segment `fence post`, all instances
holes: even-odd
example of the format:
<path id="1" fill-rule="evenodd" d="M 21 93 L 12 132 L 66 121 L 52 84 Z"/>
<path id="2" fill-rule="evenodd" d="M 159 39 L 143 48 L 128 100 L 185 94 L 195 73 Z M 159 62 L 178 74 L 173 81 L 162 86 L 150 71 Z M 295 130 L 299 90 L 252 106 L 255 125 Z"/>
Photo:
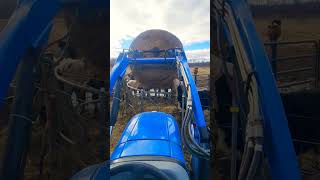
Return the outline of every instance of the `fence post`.
<path id="1" fill-rule="evenodd" d="M 197 81 L 198 71 L 198 67 L 195 68 L 193 74 L 194 72 L 194 80 L 196 85 L 197 85 Z"/>
<path id="2" fill-rule="evenodd" d="M 316 57 L 315 62 L 316 60 L 315 74 L 316 78 L 315 79 L 315 88 L 318 88 L 319 87 L 320 75 L 319 69 L 320 67 L 319 68 L 320 62 L 319 64 L 320 58 L 320 39 L 317 41 L 316 42 L 315 46 L 316 50 Z"/>
<path id="3" fill-rule="evenodd" d="M 277 81 L 277 41 L 272 41 L 271 46 L 272 53 L 271 58 L 271 63 L 274 76 L 274 77 Z"/>
<path id="4" fill-rule="evenodd" d="M 107 98 L 104 87 L 103 89 L 102 87 L 100 90 L 99 97 L 98 110 L 99 116 L 98 114 L 99 126 L 99 138 L 100 142 L 98 143 L 101 143 L 99 148 L 100 152 L 100 157 L 103 161 L 105 159 L 107 154 L 106 153 L 107 143 L 106 145 L 107 139 L 106 140 L 107 130 L 107 121 L 106 123 L 107 117 Z M 119 103 L 120 103 L 121 95 L 119 92 L 119 96 L 113 98 L 120 98 L 116 101 Z M 121 91 L 121 85 L 119 90 L 116 91 Z M 120 80 L 119 84 L 123 83 Z M 117 117 L 118 116 L 118 112 L 115 116 Z M 119 109 L 119 105 L 118 103 L 118 107 Z"/>

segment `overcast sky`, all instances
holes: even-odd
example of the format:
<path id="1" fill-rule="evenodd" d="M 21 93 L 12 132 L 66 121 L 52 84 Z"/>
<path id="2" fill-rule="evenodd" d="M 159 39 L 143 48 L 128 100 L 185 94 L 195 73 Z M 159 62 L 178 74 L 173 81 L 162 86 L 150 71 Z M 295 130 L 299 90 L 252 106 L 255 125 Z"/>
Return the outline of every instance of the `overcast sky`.
<path id="1" fill-rule="evenodd" d="M 134 38 L 142 32 L 151 29 L 161 29 L 166 30 L 176 35 L 182 42 L 187 53 L 189 59 L 209 60 L 210 36 L 210 0 L 135 0 L 111 0 L 111 40 L 110 44 L 111 50 L 111 57 L 117 57 L 120 51 L 124 48 L 128 48 Z"/>

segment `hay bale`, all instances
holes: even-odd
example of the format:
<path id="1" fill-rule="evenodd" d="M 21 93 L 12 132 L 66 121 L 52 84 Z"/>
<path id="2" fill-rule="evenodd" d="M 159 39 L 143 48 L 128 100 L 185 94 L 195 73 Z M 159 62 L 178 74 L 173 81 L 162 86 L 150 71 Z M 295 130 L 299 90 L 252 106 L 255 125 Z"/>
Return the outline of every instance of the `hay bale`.
<path id="1" fill-rule="evenodd" d="M 173 81 L 176 77 L 176 64 L 160 65 L 137 65 L 135 64 L 130 66 L 133 75 L 136 80 L 145 88 L 173 88 Z M 169 32 L 162 30 L 154 29 L 143 32 L 136 37 L 130 46 L 130 50 L 147 51 L 154 50 L 152 51 L 162 50 L 166 50 L 176 48 L 184 48 L 181 42 L 176 36 Z M 163 53 L 149 53 L 144 55 L 144 57 L 163 57 L 166 55 Z"/>

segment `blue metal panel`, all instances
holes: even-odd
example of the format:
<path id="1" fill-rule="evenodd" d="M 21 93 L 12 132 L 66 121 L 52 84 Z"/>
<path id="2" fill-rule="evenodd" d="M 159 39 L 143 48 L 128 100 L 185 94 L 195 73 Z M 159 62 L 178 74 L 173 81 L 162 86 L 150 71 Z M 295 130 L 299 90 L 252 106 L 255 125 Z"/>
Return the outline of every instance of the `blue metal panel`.
<path id="1" fill-rule="evenodd" d="M 110 160 L 114 160 L 120 158 L 125 145 L 125 143 L 121 143 L 121 141 L 116 147 L 112 153 L 110 157 Z"/>
<path id="2" fill-rule="evenodd" d="M 179 131 L 180 133 L 179 128 L 177 122 L 175 121 L 169 120 L 174 118 L 172 116 L 171 118 L 168 114 L 168 116 L 164 116 L 163 118 L 166 118 L 168 129 L 168 140 L 169 138 L 171 142 L 175 142 L 177 144 L 181 144 L 180 136 Z"/>
<path id="3" fill-rule="evenodd" d="M 123 76 L 125 73 L 126 69 L 129 64 L 129 62 L 126 53 L 120 53 L 115 64 L 110 72 L 110 87 L 109 91 L 111 92 L 113 89 L 115 84 L 119 78 L 119 77 L 123 77 Z"/>
<path id="4" fill-rule="evenodd" d="M 178 56 L 178 59 L 181 63 L 186 74 L 187 80 L 188 78 L 189 87 L 191 90 L 192 102 L 192 106 L 197 126 L 201 128 L 206 127 L 206 124 L 204 116 L 200 99 L 198 93 L 196 85 L 193 79 L 193 77 L 188 64 L 186 56 L 183 50 L 181 53 L 180 51 L 180 56 Z"/>
<path id="5" fill-rule="evenodd" d="M 3 101 L 12 78 L 21 59 L 25 53 L 27 49 L 33 46 L 38 46 L 40 42 L 43 42 L 46 37 L 51 26 L 53 17 L 55 16 L 60 8 L 59 4 L 55 1 L 42 0 L 32 1 L 24 1 L 20 3 L 19 8 L 17 8 L 12 16 L 9 21 L 7 25 L 0 34 L 0 97 L 0 101 Z"/>
<path id="6" fill-rule="evenodd" d="M 119 141 L 119 145 L 121 143 L 125 143 L 131 135 L 131 133 L 135 127 L 136 124 L 139 118 L 139 116 L 137 115 L 135 116 L 131 119 L 127 125 L 127 126 L 124 131 L 123 130 L 122 136 Z"/>
<path id="7" fill-rule="evenodd" d="M 164 140 L 157 140 L 153 139 L 151 140 L 145 139 L 141 139 L 139 140 L 129 141 L 125 143 L 123 150 L 121 154 L 121 157 L 135 156 L 164 156 L 169 157 L 171 153 L 170 146 L 169 142 Z"/>
<path id="8" fill-rule="evenodd" d="M 297 162 L 285 114 L 278 90 L 273 76 L 270 64 L 258 35 L 255 29 L 255 26 L 248 6 L 244 0 L 239 0 L 235 1 L 229 1 L 232 8 L 237 25 L 241 34 L 241 38 L 244 43 L 247 52 L 251 61 L 251 63 L 256 72 L 256 75 L 259 87 L 261 101 L 262 105 L 265 137 L 265 150 L 268 159 L 271 179 L 285 179 L 296 180 L 301 179 Z"/>
<path id="9" fill-rule="evenodd" d="M 170 142 L 169 146 L 170 144 L 171 156 L 171 157 L 176 159 L 183 163 L 184 164 L 186 163 L 184 158 L 184 154 L 183 152 L 180 144 L 175 144 L 177 143 Z"/>
<path id="10" fill-rule="evenodd" d="M 185 163 L 183 153 L 181 147 L 181 143 L 178 126 L 174 118 L 170 115 L 160 112 L 144 112 L 133 117 L 124 131 L 122 136 L 119 141 L 119 143 L 115 149 L 111 156 L 111 160 L 123 157 L 134 156 L 164 156 L 173 158 Z"/>
<path id="11" fill-rule="evenodd" d="M 112 154 L 110 159 L 113 160 L 120 158 L 134 156 L 160 156 L 169 157 L 177 160 L 185 164 L 185 162 L 183 152 L 180 146 L 181 145 L 164 140 L 144 140 L 142 139 L 140 140 L 129 141 L 127 142 L 119 145 Z"/>
<path id="12" fill-rule="evenodd" d="M 179 130 L 177 126 L 177 124 L 172 116 L 168 114 L 157 112 L 146 112 L 136 116 L 135 119 L 136 122 L 131 122 L 136 124 L 135 125 L 131 132 L 130 136 L 127 140 L 151 139 L 157 139 L 166 140 L 180 144 L 179 134 Z M 156 127 L 157 129 L 156 134 L 154 128 Z"/>
<path id="13" fill-rule="evenodd" d="M 138 58 L 132 59 L 134 58 L 129 58 L 129 63 L 132 64 L 171 64 L 176 62 L 176 58 Z"/>
<path id="14" fill-rule="evenodd" d="M 154 139 L 158 140 L 159 139 L 163 140 L 167 140 L 169 139 L 168 135 L 167 120 L 162 118 L 163 114 L 153 113 L 147 113 L 147 116 L 146 116 L 146 114 L 141 115 L 141 113 L 136 120 L 135 126 L 131 132 L 130 137 L 129 136 L 128 140 L 150 139 Z M 157 127 L 159 130 L 157 130 L 155 134 L 154 127 Z"/>
<path id="15" fill-rule="evenodd" d="M 207 127 L 206 126 L 206 124 L 203 113 L 201 103 L 196 86 L 191 73 L 188 65 L 186 56 L 183 50 L 178 53 L 177 59 L 173 58 L 160 58 L 156 59 L 152 58 L 142 58 L 132 59 L 127 57 L 127 53 L 120 53 L 115 64 L 112 69 L 110 73 L 110 91 L 112 91 L 115 84 L 118 79 L 118 78 L 123 76 L 125 71 L 129 64 L 157 64 L 174 63 L 174 61 L 178 60 L 182 63 L 183 69 L 186 73 L 187 78 L 191 91 L 192 100 L 193 106 L 193 110 L 195 117 L 197 126 L 201 128 Z"/>

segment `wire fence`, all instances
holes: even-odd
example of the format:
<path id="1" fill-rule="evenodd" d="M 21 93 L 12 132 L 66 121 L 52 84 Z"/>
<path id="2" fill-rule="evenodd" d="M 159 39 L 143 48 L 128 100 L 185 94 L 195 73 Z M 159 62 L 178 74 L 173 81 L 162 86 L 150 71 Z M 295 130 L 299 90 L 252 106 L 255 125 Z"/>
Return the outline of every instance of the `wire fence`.
<path id="1" fill-rule="evenodd" d="M 159 111 L 165 111 L 169 109 L 171 111 L 183 113 L 183 107 L 186 101 L 186 96 L 182 95 L 179 89 L 173 89 L 169 88 L 165 89 L 158 88 L 146 89 L 136 88 L 129 85 L 128 81 L 126 76 L 122 81 L 122 92 L 123 92 L 121 100 L 124 104 L 125 108 L 125 115 L 128 111 L 133 114 L 137 114 L 139 112 L 144 112 L 145 110 L 152 111 L 152 110 Z M 199 74 L 194 74 L 194 79 L 196 84 L 198 88 L 198 92 L 201 103 L 204 110 L 210 108 L 209 98 L 210 76 L 206 74 L 197 75 Z M 111 97 L 113 97 L 114 93 L 113 91 Z"/>
<path id="2" fill-rule="evenodd" d="M 319 47 L 320 43 L 320 40 L 308 40 L 306 41 L 298 41 L 276 42 L 269 42 L 265 43 L 265 47 L 267 52 L 269 56 L 270 62 L 272 66 L 275 78 L 277 80 L 280 90 L 285 91 L 304 89 L 310 89 L 319 87 L 320 75 L 319 69 L 320 51 Z"/>

